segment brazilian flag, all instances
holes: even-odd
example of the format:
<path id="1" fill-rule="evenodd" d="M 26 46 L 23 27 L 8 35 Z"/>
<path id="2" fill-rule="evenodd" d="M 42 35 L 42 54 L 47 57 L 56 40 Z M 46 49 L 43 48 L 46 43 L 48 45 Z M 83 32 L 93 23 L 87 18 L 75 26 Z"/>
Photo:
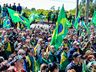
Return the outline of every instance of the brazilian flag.
<path id="1" fill-rule="evenodd" d="M 60 66 L 60 70 L 65 70 L 67 66 L 70 62 L 69 62 L 67 57 L 67 53 L 63 51 L 61 55 Z"/>
<path id="2" fill-rule="evenodd" d="M 11 18 L 14 23 L 20 22 L 21 20 L 18 13 L 15 11 L 9 8 L 8 7 L 8 11 Z"/>
<path id="3" fill-rule="evenodd" d="M 13 22 L 15 23 L 22 22 L 20 23 L 25 24 L 25 25 L 29 30 L 30 28 L 30 23 L 28 19 L 20 15 L 20 14 L 13 10 L 9 8 L 8 9 L 9 15 L 10 15 Z"/>
<path id="4" fill-rule="evenodd" d="M 32 61 L 30 56 L 28 56 L 30 55 L 26 56 L 26 59 L 29 65 L 28 67 L 31 69 L 32 64 L 33 64 L 34 68 L 34 70 L 33 68 L 34 72 L 38 72 L 38 71 L 40 67 L 38 66 L 40 66 L 38 62 L 34 57 L 33 59 L 34 61 Z M 33 63 L 31 62 L 35 62 Z M 29 71 L 30 71 L 31 70 L 29 70 Z"/>
<path id="5" fill-rule="evenodd" d="M 64 9 L 64 5 L 63 5 L 59 14 L 58 19 L 56 23 L 56 27 L 54 31 L 53 32 L 53 33 L 50 45 L 53 45 L 56 49 L 57 50 L 60 45 L 61 47 L 62 42 L 64 38 L 67 34 L 68 32 L 68 28 L 72 26 L 71 25 L 67 19 L 66 18 L 65 10 Z"/>
<path id="6" fill-rule="evenodd" d="M 6 17 L 3 21 L 3 28 L 9 29 L 11 27 L 11 23 L 9 19 L 8 20 L 8 16 L 6 16 Z"/>
<path id="7" fill-rule="evenodd" d="M 30 23 L 28 19 L 22 16 L 19 16 L 21 20 L 20 22 L 22 22 L 24 24 L 26 24 L 24 25 L 28 28 L 26 29 L 30 29 Z"/>

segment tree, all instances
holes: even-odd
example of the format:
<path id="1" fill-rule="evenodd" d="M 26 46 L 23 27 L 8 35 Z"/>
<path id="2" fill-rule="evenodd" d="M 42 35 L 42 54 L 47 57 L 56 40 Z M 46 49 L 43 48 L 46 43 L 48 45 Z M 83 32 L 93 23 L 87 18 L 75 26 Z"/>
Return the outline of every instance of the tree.
<path id="1" fill-rule="evenodd" d="M 36 11 L 36 9 L 35 8 L 31 8 L 31 11 Z"/>
<path id="2" fill-rule="evenodd" d="M 23 9 L 23 11 L 27 18 L 28 17 L 29 17 L 31 13 L 31 10 L 29 9 Z"/>
<path id="3" fill-rule="evenodd" d="M 85 17 L 86 11 L 86 0 L 81 0 L 81 5 L 79 5 L 79 11 L 81 8 L 82 13 L 81 11 L 81 15 L 84 15 Z M 96 7 L 94 0 L 90 0 L 89 9 L 89 15 L 92 16 Z M 94 3 L 93 4 L 93 2 L 94 2 Z M 96 0 L 95 0 L 95 1 L 96 1 Z"/>
<path id="4" fill-rule="evenodd" d="M 94 0 L 93 3 L 95 9 L 96 11 L 96 0 Z"/>

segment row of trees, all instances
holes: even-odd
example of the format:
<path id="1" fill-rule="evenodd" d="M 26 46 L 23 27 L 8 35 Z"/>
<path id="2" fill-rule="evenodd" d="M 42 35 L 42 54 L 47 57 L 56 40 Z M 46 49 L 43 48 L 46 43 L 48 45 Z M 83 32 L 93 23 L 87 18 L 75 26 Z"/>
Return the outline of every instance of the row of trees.
<path id="1" fill-rule="evenodd" d="M 45 15 L 45 20 L 47 20 L 49 16 L 49 15 L 52 16 L 50 15 L 55 14 L 56 15 L 59 11 L 60 10 L 55 10 L 54 6 L 53 6 L 49 9 L 51 10 L 38 9 L 37 10 L 34 8 L 30 9 L 24 8 L 26 9 L 23 9 L 24 14 L 25 12 L 26 17 L 28 17 L 32 14 L 36 14 L 40 16 L 42 14 L 44 17 Z M 49 13 L 50 13 L 50 14 L 49 14 Z"/>
<path id="2" fill-rule="evenodd" d="M 23 10 L 26 14 L 28 16 L 33 13 L 39 14 L 38 15 L 42 13 L 47 19 L 48 17 L 48 13 L 50 12 L 55 13 L 59 11 L 60 9 L 60 7 L 58 7 L 58 10 L 55 10 L 55 6 L 53 6 L 49 9 L 51 10 L 38 9 L 37 10 L 34 8 L 33 8 L 30 10 L 26 8 Z M 90 1 L 89 8 L 89 16 L 92 16 L 94 12 L 94 11 L 96 8 L 96 0 L 89 0 Z M 79 5 L 79 10 L 81 10 L 81 15 L 85 16 L 86 12 L 86 2 L 87 0 L 81 0 L 80 4 Z M 74 9 L 72 10 L 66 11 L 67 16 L 70 16 L 70 14 L 73 15 L 77 14 L 76 13 L 76 9 Z"/>
<path id="3" fill-rule="evenodd" d="M 96 8 L 96 0 L 89 0 L 89 16 L 92 16 L 94 12 L 94 11 Z M 81 2 L 79 6 L 79 9 L 80 7 L 82 12 L 80 13 L 83 15 L 87 14 L 86 13 L 86 1 L 88 0 L 81 0 Z"/>

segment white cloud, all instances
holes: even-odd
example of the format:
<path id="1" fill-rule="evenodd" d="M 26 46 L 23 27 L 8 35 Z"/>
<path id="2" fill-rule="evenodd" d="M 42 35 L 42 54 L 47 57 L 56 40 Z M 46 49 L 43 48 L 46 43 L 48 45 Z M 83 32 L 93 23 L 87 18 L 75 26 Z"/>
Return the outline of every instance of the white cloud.
<path id="1" fill-rule="evenodd" d="M 21 5 L 25 7 L 31 8 L 35 7 L 33 8 L 40 9 L 38 8 L 43 9 L 49 9 L 54 5 L 56 9 L 57 9 L 57 8 L 62 6 L 63 3 L 66 11 L 67 10 L 74 9 L 76 6 L 76 0 L 0 0 L 0 4 L 3 5 L 4 3 L 13 4 L 15 1 L 16 4 L 20 3 Z"/>

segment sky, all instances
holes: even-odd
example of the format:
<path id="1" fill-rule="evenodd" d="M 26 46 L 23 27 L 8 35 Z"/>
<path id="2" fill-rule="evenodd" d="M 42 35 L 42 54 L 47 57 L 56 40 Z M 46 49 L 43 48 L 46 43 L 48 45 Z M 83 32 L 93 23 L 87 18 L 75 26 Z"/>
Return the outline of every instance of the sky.
<path id="1" fill-rule="evenodd" d="M 62 7 L 62 4 L 64 4 L 65 11 L 66 9 L 67 11 L 71 9 L 74 9 L 76 6 L 76 0 L 0 0 L 0 5 L 3 5 L 5 3 L 12 4 L 12 6 L 14 2 L 15 2 L 17 6 L 19 2 L 23 7 L 26 7 L 30 9 L 33 8 L 40 9 L 44 9 L 48 10 L 53 6 L 55 6 L 55 9 L 58 9 L 58 7 Z"/>

